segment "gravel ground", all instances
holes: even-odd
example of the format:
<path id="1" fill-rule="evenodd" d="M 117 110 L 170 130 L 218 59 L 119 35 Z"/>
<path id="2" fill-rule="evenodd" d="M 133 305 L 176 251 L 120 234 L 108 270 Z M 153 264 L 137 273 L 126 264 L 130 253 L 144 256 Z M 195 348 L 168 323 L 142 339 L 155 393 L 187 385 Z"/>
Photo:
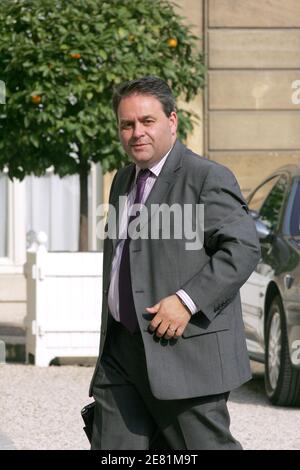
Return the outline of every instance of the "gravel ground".
<path id="1" fill-rule="evenodd" d="M 93 371 L 93 367 L 76 366 L 53 366 L 46 368 L 17 364 L 5 364 L 0 366 L 0 382 L 1 386 L 0 403 L 0 449 L 66 450 L 81 449 L 89 449 L 88 441 L 82 429 L 81 408 L 91 400 L 88 396 L 88 387 Z M 231 416 L 231 430 L 233 434 L 242 444 L 245 449 L 300 449 L 300 409 L 276 408 L 270 405 L 264 394 L 263 371 L 263 365 L 252 363 L 254 378 L 247 384 L 232 392 L 229 402 L 229 408 Z"/>

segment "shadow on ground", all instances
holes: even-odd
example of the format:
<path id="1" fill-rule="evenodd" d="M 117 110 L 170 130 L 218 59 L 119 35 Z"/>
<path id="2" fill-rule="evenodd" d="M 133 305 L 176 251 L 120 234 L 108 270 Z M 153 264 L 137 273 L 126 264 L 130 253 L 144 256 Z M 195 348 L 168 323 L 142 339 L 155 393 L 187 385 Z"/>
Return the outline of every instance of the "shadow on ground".
<path id="1" fill-rule="evenodd" d="M 230 395 L 230 401 L 235 403 L 248 404 L 263 405 L 272 407 L 272 406 L 267 397 L 265 392 L 264 381 L 264 365 L 253 361 L 251 361 L 252 379 L 248 382 L 237 389 L 232 391 Z"/>

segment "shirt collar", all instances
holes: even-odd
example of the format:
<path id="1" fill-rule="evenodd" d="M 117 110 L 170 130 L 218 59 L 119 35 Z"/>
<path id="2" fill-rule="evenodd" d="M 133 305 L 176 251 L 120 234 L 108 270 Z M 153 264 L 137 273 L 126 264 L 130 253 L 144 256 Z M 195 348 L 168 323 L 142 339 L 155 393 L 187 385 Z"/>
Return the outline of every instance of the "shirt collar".
<path id="1" fill-rule="evenodd" d="M 158 177 L 164 165 L 167 158 L 173 147 L 170 148 L 170 149 L 163 158 L 156 163 L 156 164 L 149 168 L 153 174 L 157 177 Z M 135 181 L 136 179 L 138 174 L 141 169 L 141 167 L 139 167 L 136 163 L 136 168 Z"/>

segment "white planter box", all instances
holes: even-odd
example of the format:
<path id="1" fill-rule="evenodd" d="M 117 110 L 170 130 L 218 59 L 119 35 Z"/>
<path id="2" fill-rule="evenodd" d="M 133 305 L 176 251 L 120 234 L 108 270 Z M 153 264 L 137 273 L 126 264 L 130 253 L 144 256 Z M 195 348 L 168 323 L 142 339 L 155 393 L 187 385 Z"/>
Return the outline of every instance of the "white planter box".
<path id="1" fill-rule="evenodd" d="M 27 282 L 27 315 L 25 320 L 26 330 L 26 360 L 32 362 L 39 366 L 48 366 L 53 359 L 59 357 L 97 357 L 99 348 L 102 295 L 102 253 L 96 252 L 73 253 L 67 252 L 47 252 L 45 246 L 40 245 L 36 252 L 28 251 L 25 270 Z"/>

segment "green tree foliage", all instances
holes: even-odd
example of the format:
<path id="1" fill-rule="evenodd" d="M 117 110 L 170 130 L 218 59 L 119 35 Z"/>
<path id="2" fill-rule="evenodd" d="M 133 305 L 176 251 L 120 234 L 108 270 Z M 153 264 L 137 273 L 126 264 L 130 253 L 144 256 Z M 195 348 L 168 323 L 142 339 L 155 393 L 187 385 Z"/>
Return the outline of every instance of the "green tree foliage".
<path id="1" fill-rule="evenodd" d="M 204 81 L 203 57 L 195 48 L 197 38 L 193 36 L 171 4 L 162 0 L 1 0 L 0 17 L 0 78 L 6 84 L 6 104 L 0 106 L 0 172 L 6 166 L 10 178 L 22 179 L 28 174 L 42 175 L 51 166 L 60 177 L 76 173 L 81 175 L 82 196 L 81 201 L 87 208 L 86 181 L 91 162 L 101 162 L 104 172 L 117 168 L 127 163 L 127 158 L 119 145 L 115 120 L 111 105 L 113 87 L 123 81 L 145 75 L 156 75 L 168 81 L 175 94 L 188 101 L 203 87 Z M 179 136 L 183 139 L 192 128 L 192 114 L 179 110 L 180 120 Z"/>

